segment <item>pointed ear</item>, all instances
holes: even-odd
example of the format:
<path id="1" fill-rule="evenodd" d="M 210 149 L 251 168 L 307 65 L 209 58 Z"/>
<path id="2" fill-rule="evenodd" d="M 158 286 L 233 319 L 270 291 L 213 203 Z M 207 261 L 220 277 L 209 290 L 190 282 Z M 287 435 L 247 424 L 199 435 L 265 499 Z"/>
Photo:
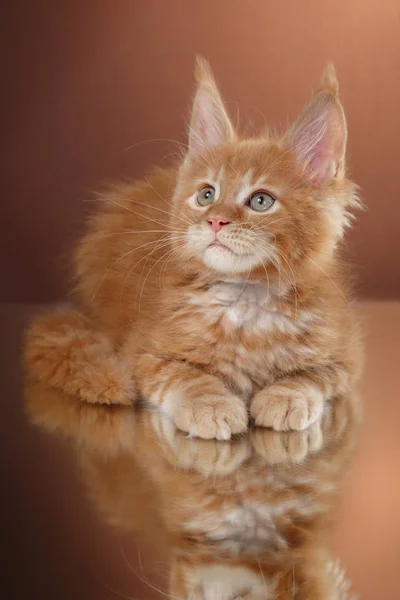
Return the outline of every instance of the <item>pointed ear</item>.
<path id="1" fill-rule="evenodd" d="M 333 65 L 328 65 L 324 70 L 319 88 L 304 108 L 302 112 L 285 136 L 285 141 L 291 148 L 297 157 L 298 162 L 304 167 L 306 177 L 314 187 L 320 187 L 334 177 L 344 176 L 344 165 L 347 136 L 347 128 L 343 108 L 338 95 L 339 86 Z"/>
<path id="2" fill-rule="evenodd" d="M 197 82 L 197 90 L 194 99 L 190 122 L 189 137 L 189 155 L 205 154 L 215 146 L 221 143 L 228 141 L 233 140 L 235 136 L 233 128 L 220 95 L 209 65 L 203 58 L 197 56 L 195 73 Z"/>

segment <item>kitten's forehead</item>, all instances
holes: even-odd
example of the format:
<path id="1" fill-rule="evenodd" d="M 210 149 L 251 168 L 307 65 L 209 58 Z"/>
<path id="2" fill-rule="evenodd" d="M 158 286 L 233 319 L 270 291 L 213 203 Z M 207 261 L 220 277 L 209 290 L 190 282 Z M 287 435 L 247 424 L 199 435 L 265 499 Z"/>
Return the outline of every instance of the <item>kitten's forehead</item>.
<path id="1" fill-rule="evenodd" d="M 235 184 L 240 182 L 242 186 L 253 186 L 267 178 L 273 180 L 281 179 L 284 175 L 289 173 L 289 163 L 287 153 L 283 150 L 277 144 L 270 141 L 250 140 L 228 144 L 215 153 L 212 160 L 207 167 L 208 175 L 209 179 L 221 184 L 221 182 Z"/>
<path id="2" fill-rule="evenodd" d="M 197 181 L 198 185 L 207 183 L 215 188 L 217 201 L 223 192 L 233 193 L 237 199 L 238 203 L 242 205 L 242 200 L 259 189 L 265 189 L 278 197 L 285 189 L 289 179 L 287 166 L 283 168 L 283 152 L 275 146 L 263 144 L 263 145 L 256 144 L 255 147 L 251 145 L 239 146 L 239 149 L 233 149 L 229 152 L 223 152 L 217 161 L 217 155 L 213 164 L 208 164 L 206 169 L 202 172 Z"/>

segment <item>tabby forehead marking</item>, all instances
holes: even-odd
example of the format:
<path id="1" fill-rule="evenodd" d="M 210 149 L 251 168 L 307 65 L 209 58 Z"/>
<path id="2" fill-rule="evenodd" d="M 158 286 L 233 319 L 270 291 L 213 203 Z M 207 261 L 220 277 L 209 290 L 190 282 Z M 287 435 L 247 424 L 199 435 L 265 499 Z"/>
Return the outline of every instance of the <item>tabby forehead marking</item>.
<path id="1" fill-rule="evenodd" d="M 249 198 L 252 194 L 259 190 L 264 190 L 274 196 L 274 198 L 279 198 L 281 191 L 270 184 L 265 176 L 253 180 L 253 169 L 249 169 L 242 178 L 243 182 L 243 186 L 240 189 L 236 199 L 236 205 L 242 206 Z M 280 204 L 276 203 L 268 210 L 268 214 L 270 214 L 278 209 L 279 205 Z"/>
<path id="2" fill-rule="evenodd" d="M 197 180 L 198 189 L 196 192 L 186 199 L 187 204 L 193 209 L 201 211 L 205 211 L 207 207 L 200 206 L 197 202 L 197 195 L 199 190 L 205 185 L 209 185 L 213 187 L 215 191 L 215 202 L 219 199 L 221 192 L 221 183 L 223 176 L 224 170 L 222 166 L 221 169 L 216 173 L 210 170 L 207 172 L 205 180 Z"/>

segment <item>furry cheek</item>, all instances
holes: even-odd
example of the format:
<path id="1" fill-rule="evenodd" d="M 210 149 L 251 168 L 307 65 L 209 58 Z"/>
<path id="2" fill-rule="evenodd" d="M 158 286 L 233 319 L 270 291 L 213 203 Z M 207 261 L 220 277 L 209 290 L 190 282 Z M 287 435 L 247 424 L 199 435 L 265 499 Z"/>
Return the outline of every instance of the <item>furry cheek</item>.
<path id="1" fill-rule="evenodd" d="M 196 224 L 188 227 L 187 234 L 187 244 L 191 251 L 195 252 L 198 257 L 202 257 L 204 252 L 208 247 L 214 240 L 215 236 L 211 229 L 203 224 Z"/>

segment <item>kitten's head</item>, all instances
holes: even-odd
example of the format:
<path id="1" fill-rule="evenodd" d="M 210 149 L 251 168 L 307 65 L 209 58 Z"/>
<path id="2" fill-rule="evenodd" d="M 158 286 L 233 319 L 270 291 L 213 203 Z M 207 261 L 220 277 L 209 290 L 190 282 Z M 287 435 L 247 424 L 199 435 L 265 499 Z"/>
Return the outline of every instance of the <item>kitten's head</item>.
<path id="1" fill-rule="evenodd" d="M 190 124 L 188 150 L 179 171 L 173 202 L 172 221 L 177 231 L 176 238 L 177 254 L 183 263 L 225 277 L 234 276 L 262 278 L 275 271 L 283 273 L 300 268 L 306 261 L 323 262 L 330 257 L 349 220 L 348 208 L 357 203 L 354 185 L 345 178 L 345 154 L 347 131 L 344 113 L 338 95 L 338 86 L 333 66 L 326 68 L 319 88 L 290 129 L 280 137 L 265 133 L 256 138 L 242 138 L 235 132 L 207 63 L 199 58 L 196 69 L 198 86 L 194 100 Z"/>

